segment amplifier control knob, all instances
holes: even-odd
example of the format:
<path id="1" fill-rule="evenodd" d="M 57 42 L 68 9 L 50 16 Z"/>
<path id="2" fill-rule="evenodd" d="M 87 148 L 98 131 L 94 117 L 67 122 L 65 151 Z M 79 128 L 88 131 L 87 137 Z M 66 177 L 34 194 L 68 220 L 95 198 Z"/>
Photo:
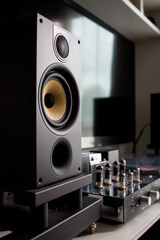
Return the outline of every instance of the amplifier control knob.
<path id="1" fill-rule="evenodd" d="M 140 199 L 140 201 L 141 205 L 150 206 L 152 202 L 152 201 L 151 197 L 147 196 L 142 196 Z"/>
<path id="2" fill-rule="evenodd" d="M 158 200 L 160 197 L 160 195 L 159 191 L 154 190 L 150 190 L 149 195 L 152 199 L 154 201 Z"/>

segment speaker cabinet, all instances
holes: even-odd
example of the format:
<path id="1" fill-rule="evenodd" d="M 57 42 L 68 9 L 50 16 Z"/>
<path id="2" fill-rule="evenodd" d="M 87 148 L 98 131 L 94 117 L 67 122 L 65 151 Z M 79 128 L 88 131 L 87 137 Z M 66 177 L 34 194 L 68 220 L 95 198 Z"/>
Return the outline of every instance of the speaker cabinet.
<path id="1" fill-rule="evenodd" d="M 74 176 L 81 172 L 81 127 L 80 104 L 80 40 L 75 36 L 55 24 L 40 14 L 36 14 L 8 24 L 9 25 L 1 26 L 1 60 L 0 77 L 1 81 L 0 108 L 0 133 L 1 139 L 0 154 L 0 188 L 8 189 L 21 188 L 36 188 Z"/>
<path id="2" fill-rule="evenodd" d="M 150 112 L 151 116 L 150 114 L 151 124 L 151 147 L 156 149 L 160 149 L 160 116 L 158 106 L 159 108 L 160 100 L 160 93 L 154 93 L 150 95 L 150 104 L 151 104 L 150 108 Z"/>

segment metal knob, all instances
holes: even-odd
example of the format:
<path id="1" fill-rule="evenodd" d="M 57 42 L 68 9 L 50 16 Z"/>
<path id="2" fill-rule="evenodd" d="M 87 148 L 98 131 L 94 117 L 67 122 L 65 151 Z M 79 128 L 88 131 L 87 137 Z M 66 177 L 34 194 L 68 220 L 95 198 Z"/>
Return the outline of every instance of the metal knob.
<path id="1" fill-rule="evenodd" d="M 149 195 L 152 199 L 152 201 L 155 201 L 159 199 L 160 198 L 160 194 L 159 191 L 154 190 L 150 190 Z"/>
<path id="2" fill-rule="evenodd" d="M 146 207 L 151 205 L 152 201 L 151 197 L 147 196 L 142 196 L 140 199 L 140 204 L 146 206 Z"/>

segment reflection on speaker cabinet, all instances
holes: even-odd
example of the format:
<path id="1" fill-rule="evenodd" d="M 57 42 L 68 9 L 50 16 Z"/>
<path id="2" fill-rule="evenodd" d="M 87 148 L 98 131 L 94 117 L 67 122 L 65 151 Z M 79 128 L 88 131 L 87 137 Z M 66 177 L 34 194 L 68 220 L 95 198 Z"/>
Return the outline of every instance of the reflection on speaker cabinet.
<path id="1" fill-rule="evenodd" d="M 81 173 L 81 122 L 80 99 L 80 40 L 75 36 L 52 22 L 40 14 L 36 15 L 22 18 L 10 24 L 1 26 L 1 57 L 1 62 L 0 77 L 1 81 L 0 110 L 0 131 L 2 142 L 0 149 L 1 158 L 0 161 L 0 189 L 8 190 L 17 189 L 35 188 L 63 180 Z"/>

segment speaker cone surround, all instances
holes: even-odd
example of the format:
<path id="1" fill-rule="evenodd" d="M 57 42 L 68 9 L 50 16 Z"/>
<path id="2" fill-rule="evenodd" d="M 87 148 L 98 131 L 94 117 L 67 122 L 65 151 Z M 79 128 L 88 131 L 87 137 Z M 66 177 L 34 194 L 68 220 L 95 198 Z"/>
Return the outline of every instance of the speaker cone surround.
<path id="1" fill-rule="evenodd" d="M 76 119 L 79 111 L 79 94 L 77 86 L 75 81 L 73 77 L 69 71 L 65 67 L 58 64 L 53 64 L 47 69 L 43 75 L 39 89 L 40 108 L 42 113 L 42 117 L 49 128 L 54 132 L 61 135 L 72 127 L 73 123 Z"/>

